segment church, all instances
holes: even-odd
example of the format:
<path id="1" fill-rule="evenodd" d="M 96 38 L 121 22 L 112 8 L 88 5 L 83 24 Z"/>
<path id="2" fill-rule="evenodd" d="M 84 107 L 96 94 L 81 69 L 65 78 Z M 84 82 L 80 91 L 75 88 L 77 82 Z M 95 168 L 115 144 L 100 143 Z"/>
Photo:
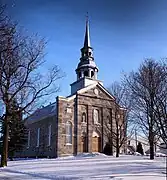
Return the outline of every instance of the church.
<path id="1" fill-rule="evenodd" d="M 99 70 L 95 62 L 92 48 L 90 43 L 89 24 L 87 19 L 83 48 L 81 48 L 81 56 L 76 69 L 76 81 L 71 84 L 71 93 L 69 96 L 65 97 L 58 96 L 55 102 L 45 107 L 36 110 L 25 122 L 28 130 L 28 141 L 24 150 L 20 152 L 20 157 L 55 157 L 71 155 L 76 155 L 85 152 L 103 152 L 105 146 L 108 141 L 104 124 L 110 124 L 112 128 L 112 131 L 115 131 L 114 118 L 113 114 L 116 109 L 119 109 L 119 122 L 123 121 L 125 110 L 116 103 L 115 97 L 112 96 L 103 85 L 102 81 L 98 80 L 98 72 Z M 125 147 L 124 145 L 121 151 L 125 152 Z M 114 146 L 112 151 L 115 151 Z"/>

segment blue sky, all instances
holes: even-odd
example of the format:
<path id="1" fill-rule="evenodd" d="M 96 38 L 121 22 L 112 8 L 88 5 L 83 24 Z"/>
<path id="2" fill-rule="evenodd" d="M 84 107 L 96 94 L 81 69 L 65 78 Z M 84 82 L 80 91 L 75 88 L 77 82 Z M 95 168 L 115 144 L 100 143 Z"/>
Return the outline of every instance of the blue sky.
<path id="1" fill-rule="evenodd" d="M 83 45 L 85 26 L 85 16 L 87 11 L 89 12 L 91 44 L 94 49 L 94 57 L 99 69 L 98 79 L 103 81 L 106 87 L 110 85 L 113 81 L 120 81 L 122 71 L 129 72 L 134 69 L 136 69 L 144 58 L 150 58 L 150 57 L 158 59 L 166 57 L 167 53 L 167 0 L 83 0 L 28 0 L 2 0 L 8 4 L 8 12 L 12 18 L 31 33 L 38 33 L 39 35 L 48 39 L 48 44 L 46 50 L 47 54 L 46 58 L 47 62 L 46 68 L 53 64 L 58 64 L 61 69 L 67 74 L 60 83 L 61 85 L 61 92 L 54 96 L 60 95 L 67 96 L 70 92 L 70 84 L 76 80 L 75 70 L 80 58 L 80 49 Z"/>

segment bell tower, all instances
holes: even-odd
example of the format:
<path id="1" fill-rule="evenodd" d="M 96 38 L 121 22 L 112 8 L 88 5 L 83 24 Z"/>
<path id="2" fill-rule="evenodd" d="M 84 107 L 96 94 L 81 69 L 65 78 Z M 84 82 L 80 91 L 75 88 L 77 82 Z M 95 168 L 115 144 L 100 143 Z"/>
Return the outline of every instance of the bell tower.
<path id="1" fill-rule="evenodd" d="M 87 15 L 86 22 L 86 28 L 85 32 L 84 45 L 82 49 L 81 47 L 81 56 L 80 61 L 76 70 L 77 78 L 78 81 L 80 78 L 87 77 L 93 79 L 97 79 L 98 68 L 97 67 L 94 60 L 93 53 L 93 48 L 91 46 L 90 42 L 89 25 L 88 17 Z"/>
<path id="2" fill-rule="evenodd" d="M 93 48 L 91 47 L 90 40 L 89 28 L 89 24 L 88 15 L 86 18 L 86 27 L 84 40 L 84 44 L 80 51 L 81 51 L 81 55 L 80 60 L 77 67 L 75 71 L 76 71 L 77 79 L 74 83 L 71 84 L 71 94 L 73 94 L 80 89 L 81 89 L 87 86 L 98 82 L 102 84 L 102 82 L 98 80 L 97 81 L 98 68 L 94 60 L 93 52 Z"/>

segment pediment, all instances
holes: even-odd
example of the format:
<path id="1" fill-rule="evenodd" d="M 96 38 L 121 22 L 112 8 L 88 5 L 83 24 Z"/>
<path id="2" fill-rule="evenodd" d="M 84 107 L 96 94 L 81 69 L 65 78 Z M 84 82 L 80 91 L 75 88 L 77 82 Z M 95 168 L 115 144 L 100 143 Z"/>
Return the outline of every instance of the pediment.
<path id="1" fill-rule="evenodd" d="M 107 90 L 108 89 L 105 89 L 102 85 L 98 84 L 97 84 L 93 86 L 92 86 L 82 89 L 79 91 L 77 92 L 80 94 L 87 96 L 95 97 L 100 98 L 111 100 L 115 100 L 114 96 L 111 95 Z"/>

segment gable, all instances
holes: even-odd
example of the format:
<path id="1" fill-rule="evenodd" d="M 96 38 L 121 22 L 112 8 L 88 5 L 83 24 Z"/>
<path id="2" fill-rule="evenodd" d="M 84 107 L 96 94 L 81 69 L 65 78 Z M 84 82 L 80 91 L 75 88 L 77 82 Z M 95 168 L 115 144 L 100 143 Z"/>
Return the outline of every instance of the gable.
<path id="1" fill-rule="evenodd" d="M 97 84 L 93 86 L 90 86 L 90 89 L 88 85 L 87 90 L 86 88 L 82 89 L 79 91 L 78 90 L 78 94 L 80 94 L 93 97 L 101 98 L 111 100 L 115 100 L 115 97 L 110 94 L 102 85 L 98 84 Z"/>

